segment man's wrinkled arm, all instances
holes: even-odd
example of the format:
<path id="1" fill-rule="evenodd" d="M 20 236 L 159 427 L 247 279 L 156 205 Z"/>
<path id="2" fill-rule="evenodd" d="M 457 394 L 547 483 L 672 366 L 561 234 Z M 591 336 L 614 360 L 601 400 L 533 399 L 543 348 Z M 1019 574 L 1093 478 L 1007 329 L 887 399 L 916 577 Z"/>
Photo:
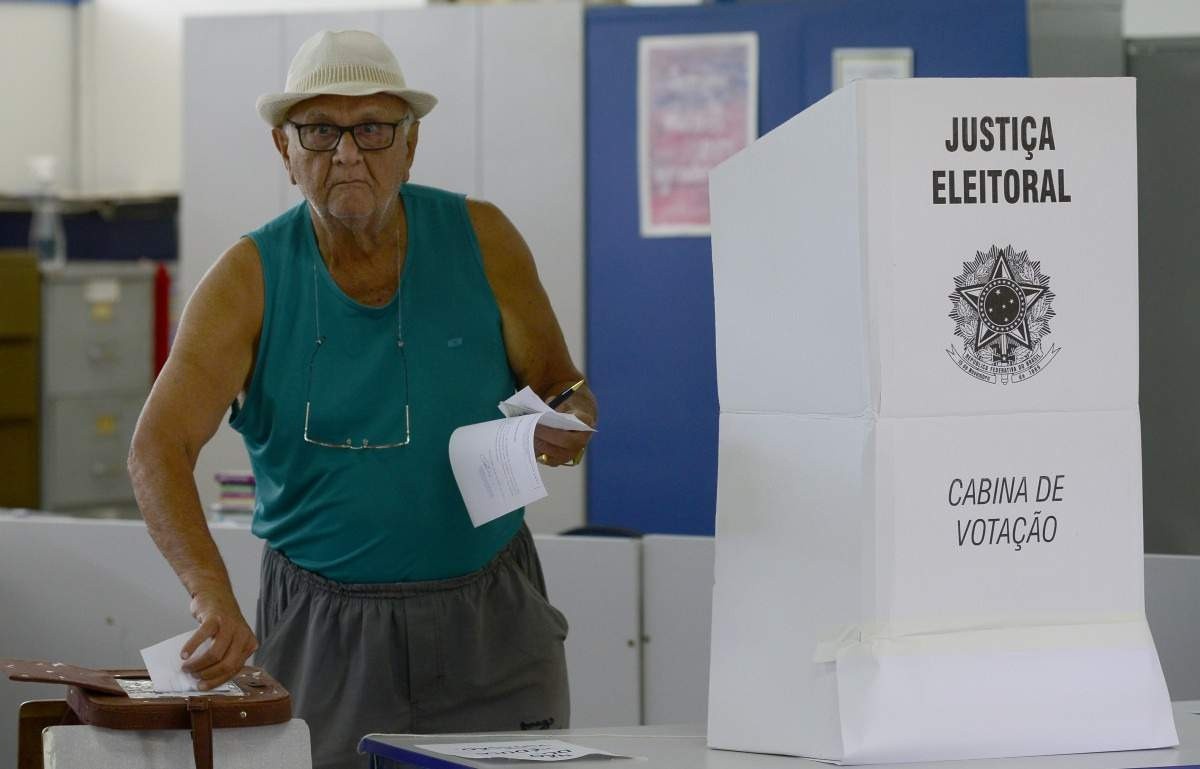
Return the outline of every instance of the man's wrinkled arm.
<path id="1" fill-rule="evenodd" d="M 242 390 L 250 374 L 262 316 L 263 284 L 257 249 L 245 239 L 226 252 L 204 277 L 183 313 L 168 360 L 153 387 L 139 419 L 132 442 L 128 466 L 137 502 L 153 539 L 191 596 L 191 611 L 201 625 L 184 650 L 190 654 L 205 638 L 214 637 L 214 647 L 186 667 L 213 687 L 237 672 L 255 647 L 254 637 L 235 602 L 227 571 L 208 527 L 193 474 L 199 451 L 211 439 L 234 398 Z"/>

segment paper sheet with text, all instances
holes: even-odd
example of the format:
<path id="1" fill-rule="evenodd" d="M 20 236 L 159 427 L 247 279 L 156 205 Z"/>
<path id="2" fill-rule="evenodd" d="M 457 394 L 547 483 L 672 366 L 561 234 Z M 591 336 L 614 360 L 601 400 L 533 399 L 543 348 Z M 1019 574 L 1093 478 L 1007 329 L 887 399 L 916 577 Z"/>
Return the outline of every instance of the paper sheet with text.
<path id="1" fill-rule="evenodd" d="M 449 444 L 449 456 L 453 473 L 474 526 L 478 527 L 517 509 L 547 496 L 534 451 L 534 431 L 539 424 L 560 430 L 593 431 L 590 427 L 573 415 L 552 410 L 527 386 L 498 406 L 505 418 L 461 427 L 452 434 Z"/>
<path id="2" fill-rule="evenodd" d="M 629 758 L 626 756 L 589 748 L 559 740 L 527 740 L 504 742 L 424 744 L 414 746 L 427 751 L 455 757 L 473 759 L 494 759 L 545 762 L 570 760 L 590 756 L 603 756 L 615 758 Z"/>

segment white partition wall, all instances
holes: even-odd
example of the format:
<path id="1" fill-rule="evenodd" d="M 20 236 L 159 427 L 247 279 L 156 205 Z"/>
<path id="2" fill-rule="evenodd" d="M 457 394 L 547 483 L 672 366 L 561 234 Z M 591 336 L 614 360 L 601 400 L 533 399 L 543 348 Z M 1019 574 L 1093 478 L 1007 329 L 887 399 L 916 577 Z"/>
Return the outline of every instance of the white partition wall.
<path id="1" fill-rule="evenodd" d="M 540 277 L 548 293 L 576 365 L 584 366 L 583 180 L 583 17 L 580 5 L 564 3 L 487 6 L 481 7 L 480 68 L 480 196 L 499 205 L 523 234 L 536 259 Z M 534 531 L 555 531 L 585 522 L 585 473 L 567 469 L 543 473 L 550 497 L 528 508 L 529 524 Z"/>
<path id="2" fill-rule="evenodd" d="M 440 105 L 423 121 L 412 181 L 489 199 L 507 213 L 528 240 L 576 363 L 583 363 L 582 4 L 574 2 L 493 7 L 439 7 L 339 13 L 187 18 L 184 33 L 184 175 L 181 208 L 181 297 L 188 297 L 205 271 L 237 239 L 300 200 L 281 167 L 267 129 L 253 109 L 257 95 L 282 89 L 289 60 L 304 39 L 322 28 L 364 28 L 379 34 L 395 50 L 410 84 L 437 94 Z M 551 532 L 581 524 L 584 519 L 584 470 L 547 472 L 550 497 L 528 508 L 528 519 L 535 532 Z M 224 424 L 199 457 L 195 477 L 205 506 L 216 500 L 215 471 L 249 469 L 240 437 Z"/>
<path id="3" fill-rule="evenodd" d="M 698 723 L 705 719 L 709 669 L 710 629 L 714 550 L 712 538 L 652 535 L 642 539 L 642 588 L 644 644 L 642 670 L 643 724 Z M 1147 617 L 1158 650 L 1171 698 L 1176 701 L 1200 698 L 1200 603 L 1195 599 L 1200 580 L 1200 556 L 1145 555 L 1145 594 Z"/>
<path id="4" fill-rule="evenodd" d="M 408 84 L 438 95 L 439 104 L 421 123 L 418 149 L 412 172 L 414 181 L 474 195 L 480 195 L 480 168 L 481 138 L 479 128 L 481 107 L 478 89 L 480 50 L 479 40 L 481 23 L 478 9 L 443 6 L 381 13 L 379 33 L 396 54 L 403 68 Z"/>
<path id="5" fill-rule="evenodd" d="M 1140 438 L 1137 405 L 1137 219 L 1134 84 L 1125 78 L 859 81 L 814 105 L 714 170 L 711 180 L 718 381 L 721 411 L 709 729 L 709 746 L 799 755 L 851 763 L 1018 756 L 1176 745 L 1166 686 L 1144 615 Z M 1020 114 L 1024 144 L 990 140 L 989 124 L 1016 126 Z M 790 387 L 761 386 L 763 365 Z M 797 364 L 799 376 L 779 375 L 776 357 Z M 1097 312 L 1110 320 L 1102 338 L 1089 325 Z M 768 353 L 793 347 L 804 336 L 803 351 L 789 358 Z M 979 495 L 968 498 L 955 490 L 978 482 Z"/>
<path id="6" fill-rule="evenodd" d="M 574 727 L 703 723 L 707 704 L 714 549 L 713 538 L 653 535 L 637 540 L 536 536 L 551 601 L 565 613 L 570 626 L 567 647 Z M 47 657 L 96 666 L 139 666 L 138 649 L 192 626 L 183 589 L 138 522 L 82 520 L 51 516 L 15 517 L 0 513 L 0 615 L 10 619 L 0 627 L 0 656 Z M 1146 600 L 1151 629 L 1159 648 L 1168 685 L 1175 700 L 1200 697 L 1200 613 L 1194 597 L 1200 578 L 1200 557 L 1147 555 L 1146 560 Z M 212 530 L 228 567 L 240 606 L 248 618 L 254 617 L 262 544 L 240 525 L 218 524 Z M 0 679 L 0 713 L 14 714 L 20 701 L 60 695 L 55 686 L 11 685 Z M 15 718 L 0 718 L 0 768 L 15 749 Z"/>
<path id="7" fill-rule="evenodd" d="M 284 80 L 283 25 L 279 16 L 245 16 L 234 18 L 214 17 L 188 19 L 184 33 L 183 168 L 180 220 L 180 253 L 178 297 L 184 302 L 217 257 L 242 236 L 283 211 L 286 182 L 268 130 L 253 108 L 258 95 L 277 89 Z M 205 508 L 217 499 L 218 488 L 213 479 L 215 471 L 245 469 L 250 465 L 239 435 L 224 423 L 198 458 L 195 477 Z"/>
<path id="8" fill-rule="evenodd" d="M 0 148 L 0 192 L 23 195 L 35 186 L 28 165 L 28 157 L 48 153 L 58 158 L 58 186 L 70 188 L 75 185 L 75 149 L 73 145 L 72 126 L 74 118 L 74 81 L 70 51 L 73 39 L 76 8 L 74 3 L 1 3 L 0 11 L 0 59 L 10 73 L 20 66 L 20 76 L 9 75 L 0 79 L 0 97 L 6 106 L 0 125 L 4 140 Z"/>
<path id="9" fill-rule="evenodd" d="M 235 19 L 199 18 L 187 21 L 184 49 L 183 181 L 180 228 L 180 297 L 189 297 L 206 270 L 237 238 L 278 214 L 282 210 L 281 183 L 287 183 L 267 129 L 253 107 L 257 97 L 284 82 L 283 29 L 278 16 L 246 16 Z"/>
<path id="10" fill-rule="evenodd" d="M 714 541 L 712 537 L 649 535 L 642 539 L 642 572 L 643 668 L 642 682 L 643 724 L 703 723 L 707 717 L 712 601 L 714 573 Z"/>
<path id="11" fill-rule="evenodd" d="M 572 727 L 636 725 L 640 723 L 639 693 L 641 684 L 639 607 L 640 601 L 639 542 L 631 539 L 537 536 L 536 542 L 545 575 L 549 600 L 566 615 L 570 627 L 566 647 L 571 693 Z"/>
<path id="12" fill-rule="evenodd" d="M 87 666 L 142 667 L 138 650 L 195 626 L 182 585 L 154 546 L 141 522 L 47 517 L 14 517 L 0 512 L 0 618 L 0 657 L 54 659 Z M 535 541 L 543 563 L 550 599 L 565 615 L 571 628 L 566 645 L 574 726 L 633 725 L 639 723 L 639 545 L 638 541 L 572 537 L 538 536 Z M 262 543 L 241 525 L 217 524 L 211 528 L 227 567 L 241 609 L 249 621 L 254 622 Z M 62 697 L 61 686 L 12 684 L 0 677 L 0 768 L 15 754 L 17 706 L 25 700 Z"/>
<path id="13" fill-rule="evenodd" d="M 138 650 L 196 626 L 188 611 L 188 597 L 182 585 L 160 555 L 140 522 L 79 520 L 63 518 L 15 518 L 0 515 L 0 615 L 10 618 L 0 629 L 0 656 L 63 660 L 82 665 L 116 668 L 142 666 Z M 217 524 L 211 529 L 227 565 L 242 612 L 249 618 L 254 618 L 261 544 L 243 528 Z M 63 688 L 47 685 L 11 684 L 0 678 L 0 767 L 16 754 L 16 712 L 21 701 L 63 697 Z"/>

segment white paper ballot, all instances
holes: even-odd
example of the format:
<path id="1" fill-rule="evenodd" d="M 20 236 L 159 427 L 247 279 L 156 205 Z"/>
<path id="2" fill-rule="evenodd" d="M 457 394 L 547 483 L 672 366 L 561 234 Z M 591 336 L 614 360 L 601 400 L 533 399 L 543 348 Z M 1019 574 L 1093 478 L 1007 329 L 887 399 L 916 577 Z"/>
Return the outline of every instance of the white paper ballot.
<path id="1" fill-rule="evenodd" d="M 524 740 L 507 742 L 463 743 L 431 744 L 418 745 L 414 747 L 444 755 L 472 759 L 498 759 L 545 762 L 570 760 L 590 756 L 605 756 L 617 758 L 630 758 L 625 756 L 569 743 L 559 740 Z"/>
<path id="2" fill-rule="evenodd" d="M 191 630 L 141 650 L 141 655 L 150 676 L 154 691 L 161 693 L 167 692 L 178 693 L 190 692 L 198 694 L 199 680 L 190 674 L 183 672 L 182 666 L 185 661 L 180 656 L 182 648 L 195 631 Z M 195 656 L 202 654 L 213 644 L 211 638 L 203 642 L 193 654 Z"/>
<path id="3" fill-rule="evenodd" d="M 499 404 L 499 408 L 506 417 L 513 417 L 536 413 L 546 415 L 539 423 L 549 427 L 563 430 L 595 432 L 592 428 L 572 414 L 559 412 L 551 409 L 547 403 L 543 402 L 531 388 L 527 386 L 506 400 Z"/>
<path id="4" fill-rule="evenodd" d="M 474 526 L 478 527 L 548 495 L 541 477 L 534 449 L 534 430 L 539 423 L 557 429 L 593 432 L 590 427 L 573 415 L 552 410 L 527 386 L 498 406 L 506 418 L 462 427 L 454 431 L 449 441 L 449 456 L 454 476 Z"/>
<path id="5" fill-rule="evenodd" d="M 502 419 L 462 427 L 454 431 L 449 441 L 449 455 L 453 473 L 474 526 L 479 527 L 522 506 L 544 498 L 547 493 L 539 473 L 533 446 L 533 433 L 541 415 L 532 414 L 519 417 Z"/>

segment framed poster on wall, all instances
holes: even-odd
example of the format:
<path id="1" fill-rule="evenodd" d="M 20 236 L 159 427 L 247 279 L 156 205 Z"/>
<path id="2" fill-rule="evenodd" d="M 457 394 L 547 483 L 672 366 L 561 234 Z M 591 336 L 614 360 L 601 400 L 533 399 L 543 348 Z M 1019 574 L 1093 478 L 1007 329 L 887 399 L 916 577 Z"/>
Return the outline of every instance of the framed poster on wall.
<path id="1" fill-rule="evenodd" d="M 751 33 L 640 37 L 638 51 L 638 147 L 640 223 L 641 237 L 704 236 L 709 235 L 708 171 L 749 144 L 757 137 L 758 37 Z"/>

